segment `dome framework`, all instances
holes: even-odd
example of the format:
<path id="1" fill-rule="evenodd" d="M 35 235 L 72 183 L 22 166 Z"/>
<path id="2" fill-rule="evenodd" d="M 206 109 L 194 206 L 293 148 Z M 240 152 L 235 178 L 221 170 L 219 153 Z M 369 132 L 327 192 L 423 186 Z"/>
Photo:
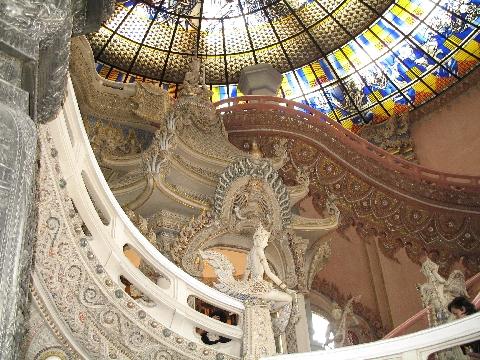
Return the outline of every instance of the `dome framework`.
<path id="1" fill-rule="evenodd" d="M 115 13 L 98 32 L 89 36 L 97 64 L 97 71 L 108 79 L 125 82 L 138 81 L 154 81 L 175 95 L 190 56 L 195 53 L 202 58 L 206 66 L 206 82 L 212 85 L 214 101 L 238 95 L 236 84 L 241 68 L 260 62 L 270 63 L 284 74 L 280 96 L 310 105 L 354 131 L 364 124 L 372 121 L 378 122 L 413 109 L 433 98 L 476 68 L 480 60 L 480 35 L 479 28 L 480 2 L 476 0 L 397 0 L 393 3 L 358 0 L 307 1 L 291 0 L 252 2 L 245 0 L 229 2 L 218 0 L 191 1 L 182 2 L 170 1 L 118 1 Z"/>

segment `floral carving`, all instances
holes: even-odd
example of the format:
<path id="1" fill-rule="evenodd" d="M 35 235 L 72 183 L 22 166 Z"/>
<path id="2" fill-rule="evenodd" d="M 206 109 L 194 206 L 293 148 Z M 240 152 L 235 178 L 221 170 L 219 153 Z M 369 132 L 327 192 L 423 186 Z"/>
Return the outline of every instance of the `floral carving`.
<path id="1" fill-rule="evenodd" d="M 53 142 L 47 131 L 46 126 L 40 128 L 41 138 L 41 159 L 39 179 L 39 208 L 34 277 L 34 292 L 38 294 L 42 301 L 49 303 L 48 313 L 62 323 L 64 327 L 75 339 L 76 344 L 91 359 L 161 358 L 167 354 L 172 359 L 215 359 L 218 354 L 215 350 L 198 345 L 193 349 L 191 343 L 155 321 L 135 303 L 131 304 L 124 292 L 106 273 L 90 248 L 89 242 L 101 240 L 87 237 L 80 226 L 82 222 L 67 193 L 58 162 L 55 157 L 50 156 Z M 232 358 L 222 353 L 221 358 L 226 360 Z"/>
<path id="2" fill-rule="evenodd" d="M 362 233 L 378 237 L 381 250 L 386 256 L 394 258 L 398 249 L 405 248 L 409 257 L 420 264 L 420 256 L 425 251 L 431 255 L 440 266 L 441 271 L 445 272 L 459 258 L 463 255 L 468 277 L 480 270 L 480 213 L 480 192 L 474 187 L 454 187 L 409 176 L 397 171 L 393 171 L 382 163 L 357 152 L 340 141 L 337 135 L 323 132 L 321 124 L 317 127 L 301 119 L 300 115 L 270 111 L 258 111 L 252 112 L 233 112 L 224 114 L 226 129 L 236 131 L 230 135 L 230 139 L 238 148 L 251 139 L 251 132 L 241 132 L 248 129 L 256 128 L 255 138 L 268 157 L 275 143 L 286 140 L 286 147 L 289 157 L 280 174 L 286 184 L 296 183 L 298 169 L 310 169 L 310 192 L 314 206 L 319 214 L 323 213 L 328 193 L 335 196 L 337 205 L 342 215 L 342 227 L 353 225 Z"/>

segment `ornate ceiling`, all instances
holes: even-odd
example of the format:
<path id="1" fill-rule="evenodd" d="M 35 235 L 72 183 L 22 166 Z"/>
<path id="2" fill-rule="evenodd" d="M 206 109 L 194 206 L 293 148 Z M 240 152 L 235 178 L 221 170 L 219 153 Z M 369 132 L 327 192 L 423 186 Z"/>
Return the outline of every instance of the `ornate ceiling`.
<path id="1" fill-rule="evenodd" d="M 178 1 L 153 0 L 149 1 L 118 1 L 115 13 L 91 39 L 96 58 L 130 73 L 168 82 L 181 82 L 189 56 L 196 51 L 201 57 L 206 56 L 207 82 L 215 84 L 237 83 L 241 68 L 259 62 L 270 63 L 283 73 L 320 58 L 366 28 L 392 1 L 364 0 L 330 0 L 326 1 L 306 0 L 190 0 Z"/>
<path id="2" fill-rule="evenodd" d="M 144 1 L 118 1 L 115 13 L 97 33 L 91 34 L 89 38 L 97 64 L 97 72 L 111 80 L 129 82 L 136 81 L 154 81 L 175 95 L 178 82 L 182 81 L 189 55 L 197 51 L 206 65 L 206 80 L 212 87 L 214 101 L 237 95 L 237 81 L 241 68 L 259 62 L 271 63 L 284 74 L 281 90 L 281 96 L 310 105 L 355 132 L 362 124 L 372 121 L 380 122 L 394 115 L 414 109 L 433 98 L 476 68 L 480 60 L 480 3 L 476 0 L 403 0 L 389 1 L 367 0 L 263 0 L 257 3 L 246 0 L 187 0 L 183 2 L 160 0 Z"/>

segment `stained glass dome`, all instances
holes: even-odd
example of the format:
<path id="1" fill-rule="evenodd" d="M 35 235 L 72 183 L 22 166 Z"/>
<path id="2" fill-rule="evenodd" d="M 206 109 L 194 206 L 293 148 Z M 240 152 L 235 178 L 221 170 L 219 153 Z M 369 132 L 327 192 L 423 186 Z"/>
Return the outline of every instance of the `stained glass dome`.
<path id="1" fill-rule="evenodd" d="M 280 95 L 310 105 L 353 130 L 373 120 L 379 122 L 391 116 L 416 108 L 442 92 L 477 67 L 480 60 L 480 0 L 399 0 L 393 1 L 367 0 L 236 0 L 150 0 L 150 1 L 117 1 L 115 14 L 101 27 L 100 31 L 89 36 L 100 75 L 115 81 L 153 81 L 167 89 L 174 95 L 178 84 L 182 81 L 189 57 L 194 53 L 202 57 L 207 69 L 207 83 L 211 84 L 215 100 L 238 95 L 236 85 L 242 67 L 261 62 L 270 63 L 284 74 Z"/>

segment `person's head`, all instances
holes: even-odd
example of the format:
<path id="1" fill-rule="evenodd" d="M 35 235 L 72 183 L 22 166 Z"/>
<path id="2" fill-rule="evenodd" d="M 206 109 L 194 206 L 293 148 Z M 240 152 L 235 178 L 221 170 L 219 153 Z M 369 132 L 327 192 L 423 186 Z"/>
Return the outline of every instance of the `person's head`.
<path id="1" fill-rule="evenodd" d="M 473 304 L 463 296 L 461 296 L 453 299 L 448 305 L 448 310 L 458 319 L 462 318 L 466 316 L 474 313 L 477 311 L 474 304 Z"/>
<path id="2" fill-rule="evenodd" d="M 260 223 L 256 229 L 256 230 L 253 236 L 254 245 L 257 247 L 265 248 L 268 244 L 268 240 L 270 236 L 270 232 L 264 229 L 263 225 Z"/>
<path id="3" fill-rule="evenodd" d="M 215 311 L 211 313 L 210 317 L 216 320 L 218 320 L 225 323 L 227 322 L 227 316 L 225 312 L 220 310 L 215 310 Z"/>

